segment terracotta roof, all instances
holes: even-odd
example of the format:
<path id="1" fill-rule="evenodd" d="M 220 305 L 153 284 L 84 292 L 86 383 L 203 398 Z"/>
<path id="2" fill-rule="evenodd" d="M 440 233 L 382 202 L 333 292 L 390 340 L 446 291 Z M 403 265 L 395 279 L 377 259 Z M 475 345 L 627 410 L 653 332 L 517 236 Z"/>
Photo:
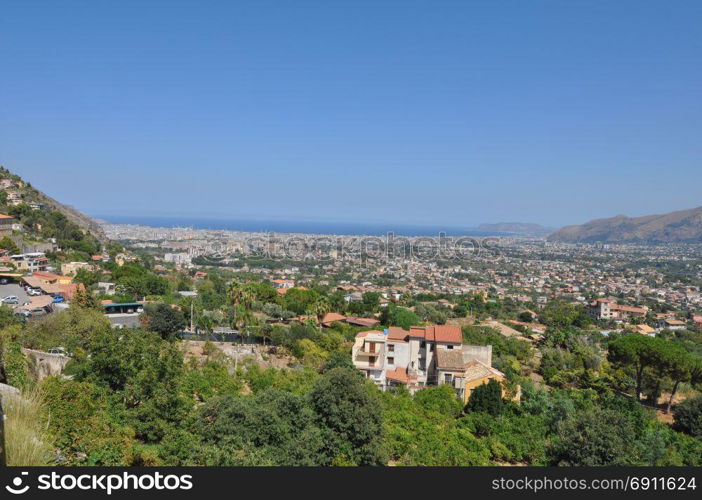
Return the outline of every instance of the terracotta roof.
<path id="1" fill-rule="evenodd" d="M 647 325 L 643 324 L 635 326 L 635 330 L 639 333 L 646 334 L 655 332 L 655 329 Z"/>
<path id="2" fill-rule="evenodd" d="M 376 325 L 380 322 L 376 319 L 370 318 L 347 317 L 346 322 L 350 324 L 361 326 L 371 327 Z"/>
<path id="3" fill-rule="evenodd" d="M 474 360 L 467 363 L 465 367 L 464 377 L 467 382 L 484 378 L 494 375 L 503 378 L 505 377 L 503 373 L 476 360 Z"/>
<path id="4" fill-rule="evenodd" d="M 410 337 L 417 338 L 422 338 L 427 341 L 460 344 L 462 343 L 462 336 L 461 327 L 457 325 L 433 325 L 435 326 L 419 327 L 410 327 Z"/>
<path id="5" fill-rule="evenodd" d="M 326 314 L 322 320 L 323 325 L 324 324 L 330 324 L 334 322 L 338 322 L 342 321 L 346 319 L 346 317 L 340 314 L 332 312 Z"/>
<path id="6" fill-rule="evenodd" d="M 617 310 L 626 312 L 639 313 L 646 313 L 648 309 L 638 307 L 626 306 L 617 304 L 613 304 L 610 308 L 612 310 Z"/>
<path id="7" fill-rule="evenodd" d="M 60 290 L 59 293 L 67 300 L 72 300 L 78 290 L 84 290 L 85 288 L 82 283 L 70 283 L 68 284 L 62 284 L 58 285 Z"/>
<path id="8" fill-rule="evenodd" d="M 72 282 L 73 278 L 69 276 L 64 276 L 42 271 L 35 271 L 31 276 L 40 278 L 49 281 L 68 280 Z"/>
<path id="9" fill-rule="evenodd" d="M 388 341 L 407 341 L 410 332 L 399 327 L 388 327 Z"/>
<path id="10" fill-rule="evenodd" d="M 407 372 L 406 368 L 401 368 L 399 367 L 394 370 L 388 371 L 386 373 L 386 377 L 387 379 L 407 384 L 411 382 L 416 381 L 417 377 L 409 376 Z"/>
<path id="11" fill-rule="evenodd" d="M 681 326 L 686 324 L 686 323 L 680 320 L 674 319 L 667 319 L 663 321 L 667 324 Z"/>
<path id="12" fill-rule="evenodd" d="M 30 297 L 29 304 L 21 306 L 20 305 L 20 309 L 25 310 L 30 310 L 47 307 L 53 303 L 53 297 L 46 295 L 41 295 L 43 296 Z"/>
<path id="13" fill-rule="evenodd" d="M 45 281 L 37 277 L 31 276 L 23 276 L 22 279 L 23 281 L 33 288 L 41 288 L 45 285 Z"/>
<path id="14" fill-rule="evenodd" d="M 443 370 L 464 371 L 464 365 L 463 354 L 462 350 L 454 349 L 437 349 L 436 352 L 437 367 L 439 370 Z"/>

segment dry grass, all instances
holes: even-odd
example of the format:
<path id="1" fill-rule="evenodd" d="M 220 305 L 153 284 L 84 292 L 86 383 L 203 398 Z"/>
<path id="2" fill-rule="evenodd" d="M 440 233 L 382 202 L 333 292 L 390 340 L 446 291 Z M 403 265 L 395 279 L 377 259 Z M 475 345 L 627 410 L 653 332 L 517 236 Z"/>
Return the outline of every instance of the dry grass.
<path id="1" fill-rule="evenodd" d="M 39 393 L 31 390 L 18 394 L 5 394 L 2 398 L 2 403 L 5 414 L 5 444 L 7 465 L 18 466 L 35 466 L 48 465 L 51 453 L 50 442 L 47 431 L 48 423 L 45 419 L 43 410 L 43 402 Z"/>

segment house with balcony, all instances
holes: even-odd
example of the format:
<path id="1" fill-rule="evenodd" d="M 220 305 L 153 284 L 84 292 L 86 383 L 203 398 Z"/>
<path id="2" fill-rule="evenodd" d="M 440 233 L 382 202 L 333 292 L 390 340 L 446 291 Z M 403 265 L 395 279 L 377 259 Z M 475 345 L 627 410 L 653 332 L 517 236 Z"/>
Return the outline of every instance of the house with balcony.
<path id="1" fill-rule="evenodd" d="M 355 367 L 364 373 L 366 377 L 372 380 L 381 387 L 385 387 L 385 364 L 387 335 L 383 332 L 379 331 L 366 331 L 357 334 L 352 349 L 352 357 Z"/>
<path id="2" fill-rule="evenodd" d="M 48 265 L 48 259 L 43 252 L 30 252 L 32 253 L 18 254 L 10 256 L 10 262 L 15 265 L 16 268 L 20 270 L 32 272 L 40 272 L 45 271 Z"/>
<path id="3" fill-rule="evenodd" d="M 402 385 L 414 393 L 424 387 L 449 384 L 454 387 L 458 396 L 466 401 L 474 387 L 494 378 L 501 382 L 505 379 L 504 375 L 492 367 L 492 346 L 474 346 L 462 344 L 462 333 L 460 327 L 455 325 L 436 325 L 421 327 L 411 327 L 408 331 L 398 327 L 391 327 L 382 331 L 368 331 L 357 334 L 352 351 L 352 357 L 354 365 L 381 388 L 385 389 Z"/>
<path id="4" fill-rule="evenodd" d="M 634 317 L 641 318 L 645 318 L 648 312 L 648 307 L 635 307 L 618 304 L 615 300 L 606 298 L 600 298 L 587 305 L 587 310 L 590 316 L 596 320 L 612 320 L 620 322 L 626 321 Z"/>

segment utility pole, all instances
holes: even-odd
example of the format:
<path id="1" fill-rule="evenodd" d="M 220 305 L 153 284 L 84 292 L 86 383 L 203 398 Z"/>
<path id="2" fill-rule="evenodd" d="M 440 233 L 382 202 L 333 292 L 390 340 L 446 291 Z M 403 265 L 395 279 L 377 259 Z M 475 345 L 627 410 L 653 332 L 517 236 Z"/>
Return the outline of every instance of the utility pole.
<path id="1" fill-rule="evenodd" d="M 191 297 L 190 317 L 190 330 L 193 334 L 194 333 L 193 314 L 193 305 L 194 301 Z"/>

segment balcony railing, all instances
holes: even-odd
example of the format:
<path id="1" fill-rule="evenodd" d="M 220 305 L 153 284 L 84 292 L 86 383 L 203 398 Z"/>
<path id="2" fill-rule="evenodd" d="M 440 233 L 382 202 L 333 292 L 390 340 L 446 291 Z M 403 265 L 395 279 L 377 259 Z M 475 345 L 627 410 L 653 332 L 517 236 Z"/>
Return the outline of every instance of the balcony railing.
<path id="1" fill-rule="evenodd" d="M 372 352 L 367 345 L 355 351 L 357 356 L 368 356 L 385 357 L 385 346 L 376 346 Z"/>
<path id="2" fill-rule="evenodd" d="M 358 369 L 368 369 L 379 370 L 383 368 L 384 364 L 384 359 L 380 358 L 373 363 L 370 363 L 366 361 L 356 360 L 354 362 L 355 367 Z"/>

